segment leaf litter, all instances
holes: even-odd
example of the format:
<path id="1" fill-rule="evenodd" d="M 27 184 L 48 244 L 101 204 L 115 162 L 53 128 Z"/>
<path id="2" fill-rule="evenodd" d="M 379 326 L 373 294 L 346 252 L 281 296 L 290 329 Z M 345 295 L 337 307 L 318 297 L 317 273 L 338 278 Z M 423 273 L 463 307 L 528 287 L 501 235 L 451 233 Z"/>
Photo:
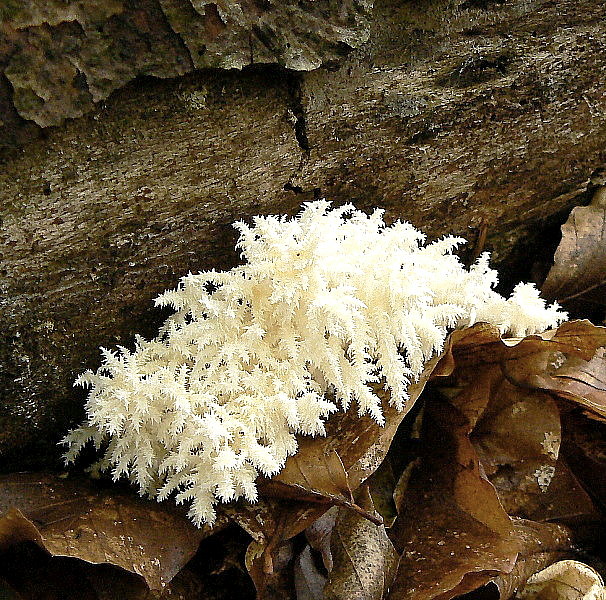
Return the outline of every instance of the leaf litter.
<path id="1" fill-rule="evenodd" d="M 44 560 L 69 561 L 71 571 L 81 573 L 78 594 L 83 598 L 219 598 L 211 583 L 215 574 L 192 571 L 192 562 L 203 563 L 205 538 L 213 539 L 230 520 L 249 534 L 248 550 L 242 543 L 219 571 L 248 572 L 254 585 L 240 597 L 308 600 L 352 598 L 443 600 L 480 590 L 491 590 L 497 598 L 511 598 L 534 572 L 571 555 L 604 521 L 604 494 L 592 492 L 591 467 L 603 457 L 581 440 L 586 422 L 594 423 L 596 439 L 603 440 L 602 419 L 606 418 L 605 363 L 606 330 L 585 321 L 564 323 L 558 330 L 521 339 L 502 339 L 497 330 L 484 324 L 452 333 L 443 354 L 429 363 L 403 414 L 388 406 L 388 396 L 382 394 L 386 424 L 383 428 L 369 418 L 343 412 L 328 420 L 326 438 L 299 438 L 300 449 L 276 478 L 260 482 L 261 499 L 255 505 L 239 501 L 221 508 L 218 528 L 196 530 L 176 507 L 138 499 L 133 494 L 77 478 L 62 479 L 50 474 L 15 474 L 4 476 L 0 486 L 0 550 L 30 563 L 21 569 L 52 582 L 61 577 L 34 567 Z M 0 567 L 0 584 L 29 598 L 26 583 Z M 29 554 L 20 551 L 28 543 Z"/>

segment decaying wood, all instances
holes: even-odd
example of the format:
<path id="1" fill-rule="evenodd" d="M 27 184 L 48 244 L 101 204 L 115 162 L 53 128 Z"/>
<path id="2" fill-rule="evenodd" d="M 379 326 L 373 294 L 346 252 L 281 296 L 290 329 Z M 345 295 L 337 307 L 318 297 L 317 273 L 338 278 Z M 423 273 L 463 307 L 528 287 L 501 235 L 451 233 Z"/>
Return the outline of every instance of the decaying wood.
<path id="1" fill-rule="evenodd" d="M 406 218 L 432 236 L 454 232 L 475 241 L 481 234 L 502 264 L 533 260 L 524 251 L 545 227 L 588 198 L 592 173 L 604 165 L 606 154 L 606 5 L 600 0 L 447 0 L 356 2 L 314 2 L 314 12 L 298 20 L 290 8 L 306 3 L 241 2 L 191 3 L 181 0 L 145 1 L 98 0 L 94 15 L 82 15 L 84 3 L 29 1 L 30 14 L 0 12 L 1 119 L 5 146 L 1 175 L 0 358 L 0 465 L 9 469 L 55 464 L 60 452 L 55 446 L 67 427 L 82 417 L 83 392 L 71 388 L 76 374 L 98 365 L 98 346 L 129 345 L 135 332 L 151 336 L 164 316 L 151 305 L 153 297 L 189 271 L 229 267 L 237 262 L 231 222 L 260 213 L 295 213 L 302 202 L 324 196 L 336 202 L 353 201 L 358 208 L 384 207 L 389 219 Z M 260 51 L 246 54 L 242 48 L 252 39 Z M 172 79 L 132 79 L 143 74 Z"/>

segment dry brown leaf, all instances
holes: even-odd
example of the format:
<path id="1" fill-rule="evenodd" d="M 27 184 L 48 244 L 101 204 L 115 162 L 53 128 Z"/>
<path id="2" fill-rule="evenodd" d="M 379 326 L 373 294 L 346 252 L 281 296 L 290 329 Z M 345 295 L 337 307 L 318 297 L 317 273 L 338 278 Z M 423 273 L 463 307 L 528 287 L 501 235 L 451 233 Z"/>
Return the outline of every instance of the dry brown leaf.
<path id="1" fill-rule="evenodd" d="M 27 537 L 53 556 L 73 557 L 91 563 L 109 563 L 141 576 L 153 590 L 162 590 L 196 552 L 201 539 L 211 533 L 210 528 L 196 529 L 183 513 L 177 511 L 174 506 L 144 500 L 135 496 L 130 492 L 121 492 L 114 487 L 108 488 L 84 478 L 62 479 L 50 474 L 20 474 L 0 475 L 0 539 L 4 548 L 11 540 L 22 541 Z"/>
<path id="2" fill-rule="evenodd" d="M 596 416 L 602 419 L 606 418 L 606 349 L 600 348 L 590 360 L 585 360 L 580 357 L 567 357 L 560 364 L 556 362 L 557 368 L 545 371 L 533 380 L 533 385 L 556 394 L 561 397 L 580 405 L 585 408 L 589 416 Z"/>
<path id="3" fill-rule="evenodd" d="M 333 568 L 324 589 L 324 599 L 329 600 L 380 600 L 385 597 L 396 570 L 398 555 L 387 535 L 383 525 L 375 525 L 359 515 L 340 507 L 331 538 L 331 551 L 333 559 Z M 374 509 L 368 489 L 365 485 L 360 491 L 360 504 L 370 511 Z"/>
<path id="4" fill-rule="evenodd" d="M 567 522 L 571 519 L 597 517 L 596 509 L 592 501 L 559 454 L 562 434 L 558 407 L 552 399 L 544 393 L 517 388 L 506 381 L 501 381 L 500 385 L 495 385 L 487 408 L 471 435 L 482 465 L 490 481 L 495 487 L 500 500 L 509 515 L 540 521 L 559 521 Z"/>
<path id="5" fill-rule="evenodd" d="M 470 367 L 480 368 L 486 364 L 506 364 L 506 369 L 512 369 L 516 363 L 521 365 L 521 372 L 511 374 L 529 378 L 548 369 L 555 368 L 553 361 L 558 352 L 568 357 L 576 356 L 588 361 L 592 359 L 598 348 L 606 346 L 606 328 L 597 326 L 586 320 L 566 321 L 556 329 L 523 338 L 502 338 L 497 328 L 487 324 L 478 324 L 473 327 L 453 332 L 450 337 L 446 353 L 437 369 L 451 370 L 456 366 L 458 370 Z M 532 359 L 532 368 L 525 367 L 527 361 Z M 524 380 L 527 385 L 532 386 L 532 381 Z"/>
<path id="6" fill-rule="evenodd" d="M 339 456 L 335 450 L 328 450 L 326 454 L 317 453 L 312 441 L 305 440 L 298 453 L 289 460 L 282 471 L 272 479 L 264 480 L 258 484 L 261 492 L 264 496 L 271 496 L 331 504 L 345 506 L 361 514 L 371 521 L 381 524 L 382 520 L 380 516 L 366 511 L 355 503 L 346 470 Z M 307 451 L 308 443 L 312 444 L 312 449 Z"/>
<path id="7" fill-rule="evenodd" d="M 519 340 L 501 340 L 494 329 L 485 325 L 454 333 L 443 361 L 455 371 L 446 381 L 446 393 L 452 404 L 429 400 L 424 431 L 425 451 L 419 472 L 413 475 L 401 501 L 401 511 L 392 533 L 403 553 L 390 599 L 443 600 L 469 592 L 492 580 L 505 599 L 534 572 L 560 557 L 570 546 L 568 531 L 559 525 L 528 521 L 512 523 L 505 511 L 541 520 L 553 519 L 596 518 L 595 507 L 565 463 L 558 458 L 562 434 L 558 407 L 552 398 L 536 385 L 542 373 L 555 371 L 567 359 L 589 360 L 604 341 L 604 330 L 586 322 L 566 323 L 556 331 Z M 486 488 L 485 473 L 496 487 Z M 509 532 L 503 518 L 509 521 Z"/>
<path id="8" fill-rule="evenodd" d="M 562 239 L 555 253 L 553 265 L 542 287 L 543 294 L 548 298 L 557 300 L 567 306 L 573 301 L 601 305 L 605 305 L 606 278 L 606 188 L 600 188 L 595 194 L 589 206 L 575 207 L 566 223 L 562 227 Z"/>
<path id="9" fill-rule="evenodd" d="M 448 599 L 475 589 L 501 573 L 509 573 L 513 568 L 519 548 L 519 541 L 513 536 L 513 524 L 501 506 L 494 488 L 484 476 L 474 449 L 468 437 L 472 426 L 457 409 L 445 401 L 434 399 L 426 405 L 423 453 L 421 467 L 411 478 L 402 503 L 400 514 L 389 535 L 402 553 L 395 582 L 389 596 L 391 600 L 413 599 L 417 600 Z"/>
<path id="10" fill-rule="evenodd" d="M 541 337 L 533 336 L 511 346 L 483 342 L 482 338 L 492 339 L 494 333 L 483 326 L 476 334 L 469 332 L 475 346 L 467 343 L 465 332 L 457 333 L 460 339 L 451 352 L 457 365 L 447 394 L 473 427 L 471 436 L 486 474 L 495 486 L 500 499 L 509 514 L 541 521 L 595 515 L 595 507 L 566 464 L 557 460 L 562 436 L 559 408 L 550 395 L 537 388 L 539 380 L 570 361 L 583 361 L 602 340 L 604 329 L 583 321 L 564 325 L 557 330 Z"/>
<path id="11" fill-rule="evenodd" d="M 500 500 L 508 514 L 526 518 L 542 520 L 548 518 L 547 513 L 549 502 L 544 501 L 555 474 L 561 439 L 561 428 L 559 410 L 554 400 L 546 393 L 519 388 L 506 381 L 498 367 L 485 370 L 484 378 L 490 378 L 490 390 L 486 397 L 486 407 L 473 429 L 472 439 L 486 474 L 496 489 Z M 458 406 L 464 405 L 468 396 L 476 394 L 476 387 L 472 384 L 453 401 Z"/>

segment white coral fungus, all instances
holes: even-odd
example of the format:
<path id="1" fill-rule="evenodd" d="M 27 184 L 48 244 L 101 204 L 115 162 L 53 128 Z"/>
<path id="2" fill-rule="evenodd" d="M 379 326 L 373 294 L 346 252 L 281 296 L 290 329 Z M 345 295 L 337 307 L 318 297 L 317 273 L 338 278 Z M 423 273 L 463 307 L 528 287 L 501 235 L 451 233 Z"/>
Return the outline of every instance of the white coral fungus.
<path id="1" fill-rule="evenodd" d="M 463 240 L 450 237 L 424 245 L 425 236 L 406 222 L 385 226 L 381 209 L 369 216 L 350 205 L 332 209 L 327 201 L 306 204 L 298 217 L 255 217 L 253 226 L 236 223 L 244 264 L 227 272 L 212 271 L 184 276 L 175 291 L 167 291 L 155 301 L 158 306 L 172 305 L 176 310 L 151 342 L 136 336 L 135 350 L 103 351 L 104 362 L 97 372 L 87 371 L 76 382 L 91 388 L 86 405 L 87 423 L 65 436 L 70 463 L 88 441 L 108 446 L 100 467 L 111 470 L 115 479 L 126 474 L 142 491 L 162 500 L 175 491 L 178 502 L 191 500 L 190 516 L 197 525 L 215 521 L 215 504 L 243 497 L 253 502 L 257 496 L 255 480 L 259 473 L 270 476 L 280 471 L 287 457 L 298 451 L 295 434 L 324 435 L 324 420 L 339 407 L 345 411 L 354 400 L 360 415 L 366 414 L 383 424 L 381 402 L 368 384 L 382 380 L 394 406 L 403 410 L 407 401 L 407 385 L 420 375 L 425 362 L 442 349 L 448 330 L 484 320 L 518 337 L 556 325 L 566 317 L 555 305 L 547 308 L 532 285 L 519 284 L 508 301 L 492 290 L 498 275 L 489 268 L 486 253 L 467 271 L 452 252 Z"/>

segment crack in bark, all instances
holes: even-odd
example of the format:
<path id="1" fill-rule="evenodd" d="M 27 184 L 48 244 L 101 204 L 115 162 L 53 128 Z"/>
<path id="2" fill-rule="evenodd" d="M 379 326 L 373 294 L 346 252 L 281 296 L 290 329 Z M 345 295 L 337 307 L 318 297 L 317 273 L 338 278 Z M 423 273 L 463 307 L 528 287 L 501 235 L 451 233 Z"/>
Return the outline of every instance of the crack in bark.
<path id="1" fill-rule="evenodd" d="M 295 134 L 298 144 L 304 155 L 306 160 L 309 159 L 310 147 L 307 132 L 307 127 L 304 106 L 302 100 L 302 95 L 303 74 L 296 72 L 287 72 L 287 77 L 286 81 L 289 98 L 290 109 L 295 118 L 294 127 Z"/>
<path id="2" fill-rule="evenodd" d="M 321 198 L 321 188 L 316 188 L 310 190 L 306 190 L 296 182 L 297 177 L 301 174 L 304 167 L 309 162 L 311 149 L 307 133 L 307 125 L 305 109 L 303 102 L 303 88 L 304 74 L 299 72 L 290 71 L 286 71 L 286 88 L 288 95 L 288 106 L 291 116 L 291 122 L 296 139 L 301 152 L 301 158 L 297 168 L 283 188 L 286 191 L 291 191 L 296 194 L 313 195 L 314 200 Z"/>

